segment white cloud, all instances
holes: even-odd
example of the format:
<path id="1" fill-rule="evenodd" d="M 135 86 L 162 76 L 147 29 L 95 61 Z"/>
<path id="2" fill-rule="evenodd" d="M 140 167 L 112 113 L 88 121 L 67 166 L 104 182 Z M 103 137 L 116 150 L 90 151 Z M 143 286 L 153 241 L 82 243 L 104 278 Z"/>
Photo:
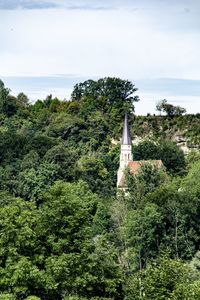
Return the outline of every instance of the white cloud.
<path id="1" fill-rule="evenodd" d="M 85 74 L 98 75 L 115 75 L 129 77 L 183 77 L 199 78 L 200 72 L 199 53 L 200 47 L 199 34 L 194 32 L 193 34 L 181 32 L 177 34 L 172 32 L 163 32 L 158 29 L 156 31 L 140 13 L 132 13 L 125 11 L 101 11 L 93 12 L 53 10 L 47 12 L 37 11 L 14 11 L 1 13 L 1 24 L 4 25 L 0 32 L 0 38 L 6 38 L 0 56 L 1 71 L 2 75 L 14 75 L 22 73 L 41 74 L 70 73 L 85 75 Z"/>
<path id="2" fill-rule="evenodd" d="M 0 0 L 0 9 L 10 10 L 17 9 L 46 9 L 53 8 L 57 7 L 56 1 L 50 1 L 52 2 L 45 0 Z"/>
<path id="3" fill-rule="evenodd" d="M 200 6 L 196 0 L 171 2 L 167 1 L 116 1 L 79 1 L 61 1 L 57 0 L 47 1 L 23 1 L 25 3 L 52 3 L 61 9 L 7 10 L 0 10 L 0 38 L 1 42 L 0 57 L 0 76 L 39 75 L 69 74 L 86 77 L 117 76 L 135 81 L 140 79 L 163 78 L 169 77 L 173 78 L 200 79 L 200 66 L 199 55 L 200 51 L 199 24 L 199 19 L 198 15 Z M 176 86 L 182 96 L 181 86 Z M 149 95 L 152 91 L 145 91 L 145 95 Z M 111 6 L 116 9 L 110 10 Z M 68 9 L 73 7 L 77 9 Z"/>

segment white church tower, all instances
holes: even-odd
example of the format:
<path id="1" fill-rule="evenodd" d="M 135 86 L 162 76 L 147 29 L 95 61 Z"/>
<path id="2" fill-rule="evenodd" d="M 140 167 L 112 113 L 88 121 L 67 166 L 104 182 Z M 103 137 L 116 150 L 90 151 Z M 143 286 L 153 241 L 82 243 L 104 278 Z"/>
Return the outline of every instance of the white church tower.
<path id="1" fill-rule="evenodd" d="M 128 165 L 129 162 L 133 160 L 132 153 L 132 143 L 131 138 L 128 121 L 128 116 L 126 112 L 124 123 L 123 132 L 121 142 L 121 149 L 120 160 L 120 164 L 117 175 L 117 187 L 120 186 L 120 183 L 124 173 L 124 171 Z"/>

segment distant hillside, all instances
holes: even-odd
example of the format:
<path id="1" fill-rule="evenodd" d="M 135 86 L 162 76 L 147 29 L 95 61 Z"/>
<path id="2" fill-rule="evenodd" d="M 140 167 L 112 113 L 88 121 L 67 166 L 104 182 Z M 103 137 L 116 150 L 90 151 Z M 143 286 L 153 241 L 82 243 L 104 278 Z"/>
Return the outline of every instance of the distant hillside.
<path id="1" fill-rule="evenodd" d="M 193 115 L 191 114 L 180 116 L 175 116 L 171 117 L 165 116 L 135 116 L 131 123 L 131 128 L 133 139 L 137 142 L 144 139 L 151 139 L 155 140 L 160 139 L 168 139 L 173 141 L 177 143 L 177 145 L 181 147 L 185 153 L 192 149 L 199 149 L 200 145 L 200 114 Z"/>

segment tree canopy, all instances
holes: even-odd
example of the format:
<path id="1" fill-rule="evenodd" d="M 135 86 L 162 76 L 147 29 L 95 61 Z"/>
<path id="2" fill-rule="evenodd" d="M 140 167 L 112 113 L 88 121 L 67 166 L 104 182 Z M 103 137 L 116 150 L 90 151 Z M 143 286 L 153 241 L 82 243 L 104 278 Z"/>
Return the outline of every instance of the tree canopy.
<path id="1" fill-rule="evenodd" d="M 179 116 L 185 113 L 186 113 L 186 109 L 179 106 L 175 106 L 169 103 L 168 103 L 166 99 L 164 99 L 157 103 L 156 107 L 157 111 L 161 112 L 159 113 L 163 112 L 167 114 L 167 116 Z"/>
<path id="2" fill-rule="evenodd" d="M 170 106 L 163 116 L 138 116 L 134 114 L 134 103 L 140 99 L 136 95 L 137 89 L 133 83 L 128 80 L 107 77 L 96 80 L 88 80 L 75 86 L 69 101 L 59 99 L 51 95 L 32 103 L 23 92 L 14 97 L 1 80 L 0 82 L 0 300 L 116 300 L 149 299 L 195 300 L 200 299 L 200 256 L 199 252 L 200 240 L 200 186 L 199 182 L 200 166 L 199 115 L 183 115 L 184 112 Z M 129 113 L 131 135 L 134 140 L 133 153 L 134 160 L 147 160 L 142 166 L 137 174 L 133 175 L 127 169 L 126 176 L 127 187 L 125 192 L 116 188 L 117 172 L 119 166 L 120 140 L 125 111 Z M 177 144 L 179 140 L 192 150 L 187 158 Z M 164 167 L 159 169 L 147 161 L 161 159 Z"/>

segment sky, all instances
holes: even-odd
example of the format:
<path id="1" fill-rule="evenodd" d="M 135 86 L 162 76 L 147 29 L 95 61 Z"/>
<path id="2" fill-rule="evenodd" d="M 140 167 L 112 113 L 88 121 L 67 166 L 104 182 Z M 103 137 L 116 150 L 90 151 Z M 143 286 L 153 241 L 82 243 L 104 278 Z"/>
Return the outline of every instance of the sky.
<path id="1" fill-rule="evenodd" d="M 28 95 L 31 101 L 42 99 L 51 94 L 62 99 L 70 99 L 70 94 L 75 84 L 90 79 L 96 79 L 109 76 L 118 77 L 129 80 L 138 88 L 137 94 L 141 100 L 135 104 L 136 114 L 155 113 L 155 107 L 157 102 L 164 99 L 175 105 L 179 105 L 186 108 L 188 113 L 200 113 L 200 107 L 200 4 L 199 0 L 60 0 L 0 0 L 0 77 L 15 96 L 22 91 Z"/>

